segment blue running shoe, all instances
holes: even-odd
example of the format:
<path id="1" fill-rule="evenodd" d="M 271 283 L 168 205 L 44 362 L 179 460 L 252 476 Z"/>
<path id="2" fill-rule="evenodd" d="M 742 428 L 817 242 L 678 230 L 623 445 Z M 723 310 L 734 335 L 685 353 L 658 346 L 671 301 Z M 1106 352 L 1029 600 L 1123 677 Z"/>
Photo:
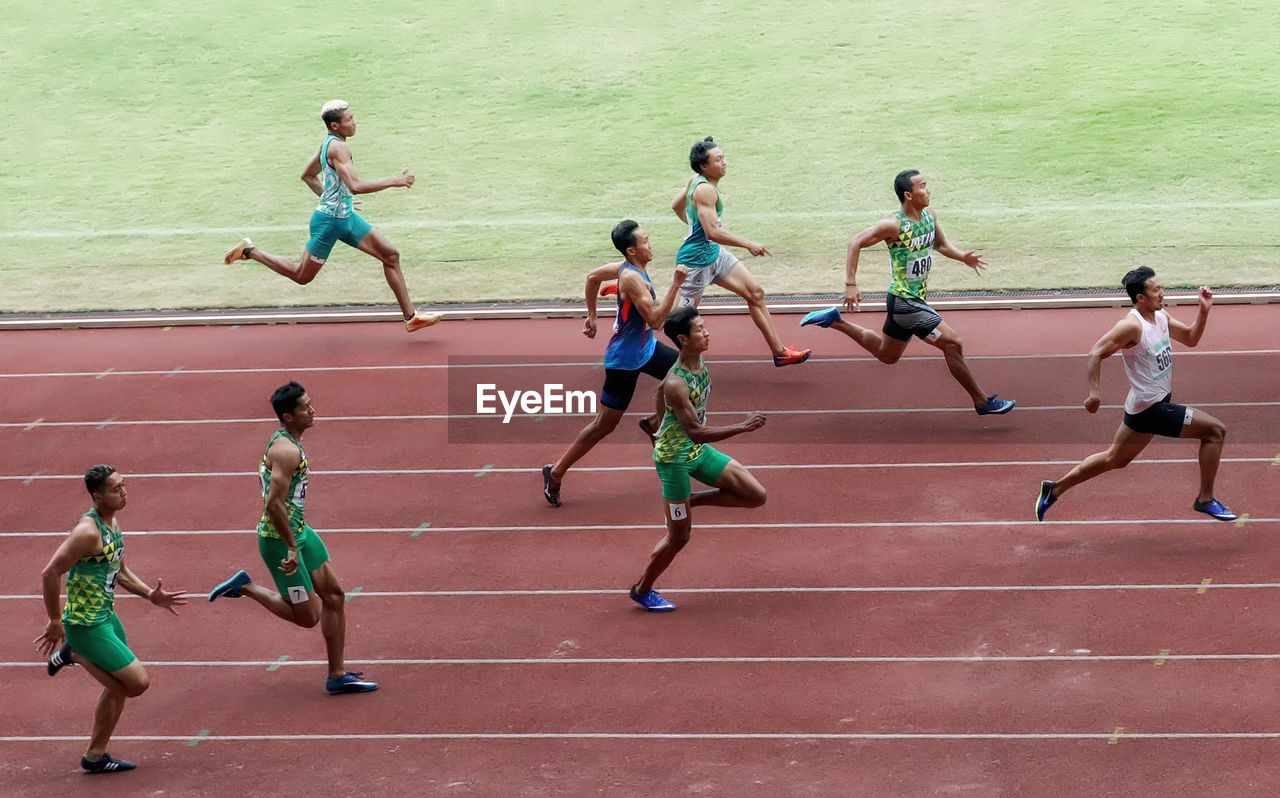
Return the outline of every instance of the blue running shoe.
<path id="1" fill-rule="evenodd" d="M 829 328 L 831 324 L 841 319 L 841 315 L 837 306 L 833 306 L 825 309 L 811 312 L 805 315 L 800 322 L 800 326 L 806 326 L 816 324 L 824 328 Z"/>
<path id="2" fill-rule="evenodd" d="M 215 587 L 208 596 L 208 600 L 212 602 L 219 598 L 237 598 L 241 597 L 241 589 L 252 581 L 247 571 L 241 570 L 227 580 Z"/>
<path id="3" fill-rule="evenodd" d="M 670 612 L 677 609 L 676 605 L 666 600 L 655 590 L 650 589 L 649 591 L 642 593 L 637 591 L 638 585 L 632 587 L 630 591 L 630 596 L 632 600 L 638 603 L 647 610 L 653 612 Z"/>
<path id="4" fill-rule="evenodd" d="M 376 682 L 362 680 L 362 672 L 347 672 L 341 677 L 336 679 L 331 677 L 326 679 L 326 689 L 331 694 L 357 693 L 370 692 L 377 690 L 379 686 Z"/>
<path id="5" fill-rule="evenodd" d="M 998 394 L 988 397 L 986 402 L 983 406 L 974 408 L 979 415 L 998 414 L 1005 414 L 1011 411 L 1016 405 L 1016 400 L 1010 399 L 1003 400 L 998 398 Z"/>
<path id="6" fill-rule="evenodd" d="M 50 656 L 47 662 L 47 671 L 49 676 L 54 676 L 64 667 L 71 666 L 75 664 L 72 658 L 72 649 L 69 643 L 65 643 L 60 649 Z"/>
<path id="7" fill-rule="evenodd" d="M 136 769 L 136 764 L 128 761 L 116 759 L 104 752 L 103 756 L 95 761 L 82 757 L 81 765 L 84 770 L 94 774 L 126 771 Z"/>
<path id="8" fill-rule="evenodd" d="M 1227 521 L 1232 521 L 1237 520 L 1238 515 L 1232 512 L 1215 498 L 1212 498 L 1206 502 L 1195 501 L 1192 506 L 1195 511 L 1207 514 L 1218 520 Z"/>
<path id="9" fill-rule="evenodd" d="M 1057 483 L 1050 481 L 1042 481 L 1040 491 L 1035 510 L 1037 521 L 1043 521 L 1046 511 L 1056 503 L 1057 497 L 1052 492 Z"/>

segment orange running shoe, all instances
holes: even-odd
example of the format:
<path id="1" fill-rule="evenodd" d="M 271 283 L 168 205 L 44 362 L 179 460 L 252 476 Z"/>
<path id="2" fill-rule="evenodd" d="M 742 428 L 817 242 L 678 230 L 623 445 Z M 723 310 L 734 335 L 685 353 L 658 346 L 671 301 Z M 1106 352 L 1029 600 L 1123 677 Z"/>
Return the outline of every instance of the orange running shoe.
<path id="1" fill-rule="evenodd" d="M 236 260 L 249 259 L 248 251 L 252 249 L 253 245 L 249 237 L 245 237 L 235 246 L 228 251 L 224 257 L 224 263 L 229 265 Z"/>
<path id="2" fill-rule="evenodd" d="M 603 297 L 618 294 L 618 286 L 616 282 L 610 282 L 610 283 L 603 285 L 600 290 L 600 296 Z"/>
<path id="3" fill-rule="evenodd" d="M 800 350 L 787 346 L 782 354 L 774 355 L 773 359 L 775 367 L 781 367 L 805 362 L 811 356 L 811 350 L 808 349 Z"/>
<path id="4" fill-rule="evenodd" d="M 404 321 L 405 327 L 407 332 L 413 332 L 425 328 L 433 326 L 442 320 L 443 316 L 439 313 L 425 313 L 421 311 L 416 311 L 413 317 Z"/>

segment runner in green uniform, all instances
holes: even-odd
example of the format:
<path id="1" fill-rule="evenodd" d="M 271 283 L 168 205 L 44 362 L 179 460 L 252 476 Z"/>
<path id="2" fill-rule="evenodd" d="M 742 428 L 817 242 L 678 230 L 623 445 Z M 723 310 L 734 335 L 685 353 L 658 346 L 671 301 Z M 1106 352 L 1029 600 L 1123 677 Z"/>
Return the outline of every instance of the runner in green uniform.
<path id="1" fill-rule="evenodd" d="M 184 591 L 165 592 L 159 578 L 153 589 L 129 569 L 124 560 L 124 540 L 115 516 L 128 502 L 124 479 L 112 466 L 95 465 L 86 472 L 85 484 L 95 506 L 84 514 L 42 571 L 42 592 L 49 621 L 43 633 L 34 641 L 43 655 L 48 656 L 48 673 L 55 676 L 62 668 L 73 664 L 83 666 L 104 688 L 95 711 L 92 735 L 80 766 L 92 773 L 108 773 L 134 769 L 134 763 L 111 757 L 105 749 L 120 718 L 127 698 L 137 697 L 149 688 L 149 678 L 143 666 L 127 645 L 126 634 L 113 606 L 116 585 L 176 614 L 175 607 L 186 603 Z M 65 608 L 60 607 L 62 575 L 67 574 L 67 602 Z"/>
<path id="2" fill-rule="evenodd" d="M 690 275 L 681 287 L 680 306 L 697 306 L 706 288 L 713 283 L 729 290 L 746 300 L 752 318 L 771 350 L 775 366 L 779 367 L 805 362 L 811 351 L 784 346 L 774 327 L 765 302 L 765 293 L 753 276 L 735 255 L 723 247 L 731 246 L 745 248 L 754 256 L 772 255 L 765 246 L 733 234 L 722 227 L 723 204 L 719 190 L 719 182 L 727 172 L 727 162 L 722 149 L 708 136 L 691 147 L 690 164 L 695 173 L 684 189 L 676 194 L 671 206 L 674 213 L 689 226 L 689 233 L 676 255 L 677 264 L 690 268 Z"/>
<path id="3" fill-rule="evenodd" d="M 398 176 L 377 180 L 365 180 L 358 177 L 347 140 L 357 131 L 354 116 L 345 100 L 333 100 L 323 105 L 321 117 L 326 126 L 327 134 L 320 148 L 307 164 L 300 178 L 321 200 L 310 221 L 310 237 L 299 264 L 285 257 L 264 252 L 245 237 L 225 254 L 224 261 L 228 264 L 240 259 L 252 259 L 301 285 L 311 283 L 326 262 L 335 243 L 339 240 L 376 258 L 383 264 L 385 276 L 403 313 L 406 329 L 410 332 L 437 324 L 442 314 L 415 312 L 399 263 L 399 252 L 382 233 L 371 225 L 354 210 L 353 195 L 372 193 L 395 187 L 411 187 L 416 180 L 406 169 Z"/>
<path id="4" fill-rule="evenodd" d="M 884 363 L 893 364 L 899 360 L 913 336 L 918 337 L 942 351 L 950 373 L 969 395 L 978 414 L 1004 414 L 1012 410 L 1017 401 L 986 394 L 978 384 L 964 357 L 962 343 L 958 335 L 927 302 L 927 281 L 932 267 L 934 251 L 965 264 L 980 274 L 987 264 L 975 251 L 962 252 L 947 240 L 929 207 L 931 192 L 924 177 L 916 170 L 904 170 L 895 177 L 894 187 L 901 204 L 899 211 L 861 232 L 850 241 L 847 252 L 844 308 L 857 310 L 862 296 L 855 279 L 861 250 L 885 241 L 891 254 L 891 283 L 886 299 L 886 319 L 881 333 L 842 320 L 838 306 L 808 313 L 801 321 L 802 326 L 814 324 L 839 330 Z"/>
<path id="5" fill-rule="evenodd" d="M 709 347 L 710 337 L 696 308 L 688 305 L 669 314 L 663 330 L 679 349 L 680 357 L 663 384 L 666 411 L 656 437 L 653 456 L 661 484 L 667 535 L 658 543 L 639 581 L 630 589 L 631 598 L 649 611 L 664 612 L 677 609 L 652 587 L 689 540 L 691 531 L 691 506 L 757 507 L 766 503 L 766 490 L 745 467 L 707 444 L 761 428 L 766 416 L 756 411 L 745 422 L 725 427 L 706 426 L 706 409 L 711 391 L 711 378 L 701 356 Z M 710 490 L 691 492 L 691 478 L 714 487 Z"/>
<path id="6" fill-rule="evenodd" d="M 304 512 L 308 478 L 308 463 L 301 441 L 304 431 L 314 425 L 315 411 L 310 398 L 301 384 L 292 381 L 276 390 L 270 401 L 282 425 L 271 437 L 259 466 L 264 509 L 257 528 L 260 555 L 277 585 L 274 591 L 255 584 L 243 569 L 209 593 L 209 601 L 247 595 L 281 619 L 309 629 L 319 623 L 325 640 L 329 669 L 326 689 L 331 693 L 370 692 L 379 684 L 362 679 L 362 674 L 345 670 L 345 595 L 321 537 L 305 523 Z"/>

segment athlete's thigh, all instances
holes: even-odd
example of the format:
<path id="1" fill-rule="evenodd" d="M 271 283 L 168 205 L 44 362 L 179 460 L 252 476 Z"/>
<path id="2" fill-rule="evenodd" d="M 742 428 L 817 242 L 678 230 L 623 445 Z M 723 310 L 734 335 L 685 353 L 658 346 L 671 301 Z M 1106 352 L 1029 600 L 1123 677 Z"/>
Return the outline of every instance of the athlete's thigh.
<path id="1" fill-rule="evenodd" d="M 940 322 L 930 335 L 935 337 L 925 337 L 921 339 L 938 349 L 943 349 L 949 345 L 959 341 L 959 334 L 945 322 Z"/>
<path id="2" fill-rule="evenodd" d="M 691 523 L 691 516 L 690 497 L 682 500 L 671 500 L 663 498 L 663 509 L 668 529 L 687 533 Z"/>
<path id="3" fill-rule="evenodd" d="M 315 594 L 322 596 L 340 588 L 340 581 L 330 561 L 328 560 L 309 571 Z"/>
<path id="4" fill-rule="evenodd" d="M 760 286 L 743 262 L 739 259 L 730 269 L 727 273 L 714 279 L 714 283 L 744 298 L 750 293 L 760 290 Z"/>
<path id="5" fill-rule="evenodd" d="M 1196 408 L 1187 408 L 1191 415 L 1191 422 L 1182 427 L 1179 437 L 1186 438 L 1203 438 L 1211 436 L 1215 431 L 1224 427 L 1221 421 L 1210 415 Z"/>
<path id="6" fill-rule="evenodd" d="M 380 260 L 384 260 L 396 252 L 395 247 L 378 228 L 374 227 L 363 237 L 357 246 L 358 250 L 367 253 Z"/>
<path id="7" fill-rule="evenodd" d="M 1144 450 L 1154 437 L 1151 433 L 1138 432 L 1121 423 L 1118 428 L 1113 441 L 1110 452 L 1112 456 L 1124 463 L 1128 463 Z"/>
<path id="8" fill-rule="evenodd" d="M 325 260 L 319 259 L 312 255 L 310 251 L 305 248 L 300 261 L 299 278 L 302 282 L 308 282 L 315 277 L 324 265 Z"/>
<path id="9" fill-rule="evenodd" d="M 910 343 L 910 339 L 906 340 L 901 340 L 886 334 L 881 334 L 880 356 L 889 356 L 896 360 L 904 353 Z"/>
<path id="10" fill-rule="evenodd" d="M 763 492 L 763 486 L 746 467 L 734 459 L 730 459 L 718 478 L 712 483 L 714 487 L 737 494 L 742 494 L 752 492 Z"/>
<path id="11" fill-rule="evenodd" d="M 140 660 L 135 659 L 131 663 L 115 671 L 110 672 L 111 676 L 117 680 L 127 688 L 135 690 L 148 684 L 148 678 L 145 669 Z"/>

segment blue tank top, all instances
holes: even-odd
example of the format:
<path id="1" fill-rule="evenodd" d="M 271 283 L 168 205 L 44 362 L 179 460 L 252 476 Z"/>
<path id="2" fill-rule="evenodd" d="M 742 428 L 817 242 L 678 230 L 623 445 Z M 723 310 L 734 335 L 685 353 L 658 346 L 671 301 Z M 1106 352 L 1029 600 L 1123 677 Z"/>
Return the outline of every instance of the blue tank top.
<path id="1" fill-rule="evenodd" d="M 607 346 L 604 358 L 604 367 L 609 369 L 638 370 L 651 358 L 656 346 L 656 337 L 645 321 L 641 313 L 628 301 L 624 301 L 621 290 L 617 296 L 618 309 L 613 334 Z M 646 272 L 625 262 L 619 275 L 628 268 L 638 272 L 646 284 L 652 299 L 656 300 L 656 294 L 650 279 Z"/>

